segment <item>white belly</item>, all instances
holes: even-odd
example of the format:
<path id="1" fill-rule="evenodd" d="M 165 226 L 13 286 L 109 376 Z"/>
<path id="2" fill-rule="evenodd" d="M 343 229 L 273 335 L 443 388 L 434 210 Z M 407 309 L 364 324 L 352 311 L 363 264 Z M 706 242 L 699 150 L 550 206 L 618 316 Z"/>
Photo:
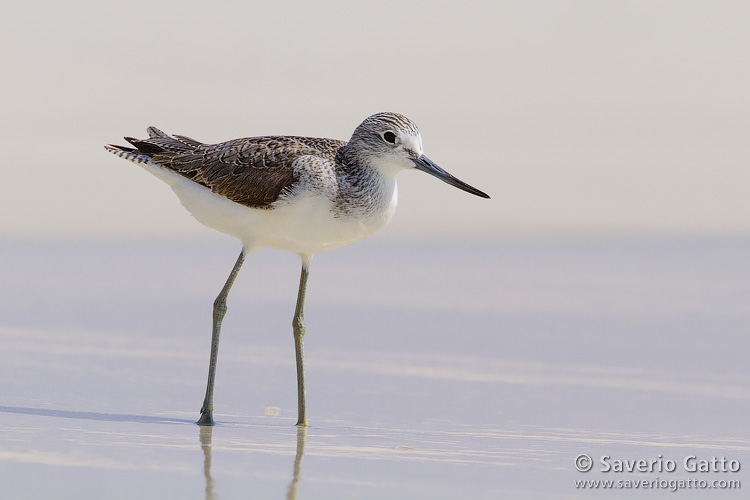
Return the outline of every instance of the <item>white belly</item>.
<path id="1" fill-rule="evenodd" d="M 207 188 L 180 175 L 152 164 L 141 164 L 144 168 L 170 185 L 186 209 L 202 224 L 240 239 L 246 254 L 261 248 L 273 248 L 300 254 L 320 253 L 338 248 L 370 236 L 385 226 L 394 213 L 397 202 L 397 190 L 395 179 L 389 179 L 386 186 L 386 203 L 382 209 L 364 217 L 346 216 L 334 217 L 333 204 L 328 197 L 317 195 L 297 195 L 291 203 L 275 203 L 273 209 L 266 210 L 254 209 L 231 201 L 212 192 Z"/>

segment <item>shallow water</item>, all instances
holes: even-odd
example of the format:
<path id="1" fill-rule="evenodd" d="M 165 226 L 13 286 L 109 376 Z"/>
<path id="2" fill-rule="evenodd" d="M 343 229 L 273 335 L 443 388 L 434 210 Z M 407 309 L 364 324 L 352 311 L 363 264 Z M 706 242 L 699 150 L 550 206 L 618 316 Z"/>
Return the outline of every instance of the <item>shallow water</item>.
<path id="1" fill-rule="evenodd" d="M 205 430 L 195 425 L 204 389 L 209 342 L 211 304 L 237 255 L 234 242 L 218 237 L 209 241 L 3 241 L 0 340 L 0 476 L 6 498 L 439 498 L 600 498 L 623 493 L 575 488 L 575 480 L 738 480 L 747 484 L 750 456 L 747 417 L 750 412 L 750 307 L 750 240 L 734 239 L 549 240 L 466 243 L 373 240 L 314 258 L 308 297 L 306 340 L 309 428 L 300 434 L 295 426 L 296 396 L 291 321 L 299 269 L 296 257 L 268 250 L 249 257 L 230 297 L 222 334 L 215 396 L 217 427 Z M 601 458 L 674 461 L 677 471 L 602 472 Z M 687 472 L 683 461 L 694 454 L 698 459 L 724 457 L 744 465 L 739 472 Z M 679 489 L 679 497 L 742 498 L 742 488 L 721 490 Z M 591 473 L 577 472 L 574 460 L 585 453 L 596 462 Z M 662 498 L 664 488 L 638 491 L 637 498 Z"/>

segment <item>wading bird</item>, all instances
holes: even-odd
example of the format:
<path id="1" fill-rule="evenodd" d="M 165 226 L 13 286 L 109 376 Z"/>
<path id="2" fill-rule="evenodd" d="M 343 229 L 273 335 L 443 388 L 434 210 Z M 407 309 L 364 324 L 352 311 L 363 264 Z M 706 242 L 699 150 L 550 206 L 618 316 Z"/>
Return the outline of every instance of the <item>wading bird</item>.
<path id="1" fill-rule="evenodd" d="M 310 262 L 313 254 L 332 250 L 370 236 L 385 226 L 394 213 L 397 203 L 396 174 L 403 170 L 417 169 L 432 175 L 453 186 L 480 197 L 489 198 L 487 194 L 455 178 L 424 156 L 421 137 L 417 126 L 406 117 L 395 113 L 379 113 L 365 119 L 355 130 L 349 142 L 331 139 L 287 136 L 267 136 L 237 139 L 209 145 L 181 135 L 170 136 L 153 127 L 148 127 L 148 139 L 125 138 L 133 147 L 110 145 L 104 147 L 116 155 L 136 163 L 171 186 L 184 207 L 202 224 L 238 238 L 242 243 L 242 250 L 224 286 L 214 302 L 212 338 L 207 388 L 198 425 L 213 425 L 213 392 L 221 324 L 226 312 L 226 298 L 246 256 L 259 249 L 267 247 L 296 253 L 301 257 L 302 267 L 293 324 L 298 386 L 298 426 L 306 425 L 303 340 L 305 335 L 304 306 Z"/>

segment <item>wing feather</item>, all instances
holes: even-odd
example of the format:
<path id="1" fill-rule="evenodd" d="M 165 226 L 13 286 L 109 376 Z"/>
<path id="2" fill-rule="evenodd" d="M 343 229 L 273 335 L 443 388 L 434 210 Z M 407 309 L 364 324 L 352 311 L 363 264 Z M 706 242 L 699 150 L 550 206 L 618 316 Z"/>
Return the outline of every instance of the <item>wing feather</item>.
<path id="1" fill-rule="evenodd" d="M 281 194 L 290 190 L 300 178 L 293 165 L 295 160 L 303 156 L 316 156 L 333 164 L 337 150 L 346 142 L 330 139 L 282 136 L 271 136 L 237 139 L 217 144 L 205 144 L 184 136 L 170 136 L 153 127 L 148 127 L 149 138 L 141 140 L 126 138 L 136 149 L 138 154 L 147 156 L 154 162 L 210 189 L 214 192 L 235 202 L 253 208 L 267 208 L 278 199 Z M 136 152 L 131 148 L 117 147 L 124 151 Z"/>

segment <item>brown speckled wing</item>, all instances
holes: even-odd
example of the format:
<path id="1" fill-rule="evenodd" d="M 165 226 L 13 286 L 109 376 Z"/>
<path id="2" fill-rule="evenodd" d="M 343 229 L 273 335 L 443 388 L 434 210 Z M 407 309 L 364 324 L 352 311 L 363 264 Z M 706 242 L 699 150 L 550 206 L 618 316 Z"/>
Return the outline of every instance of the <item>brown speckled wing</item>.
<path id="1" fill-rule="evenodd" d="M 330 139 L 283 136 L 271 136 L 237 139 L 217 144 L 204 144 L 183 136 L 172 137 L 150 126 L 148 140 L 126 139 L 137 148 L 138 153 L 149 156 L 152 161 L 190 179 L 235 202 L 253 208 L 268 209 L 281 193 L 291 188 L 298 179 L 291 164 L 298 158 L 304 156 L 315 156 L 334 162 L 336 152 L 346 142 Z"/>

